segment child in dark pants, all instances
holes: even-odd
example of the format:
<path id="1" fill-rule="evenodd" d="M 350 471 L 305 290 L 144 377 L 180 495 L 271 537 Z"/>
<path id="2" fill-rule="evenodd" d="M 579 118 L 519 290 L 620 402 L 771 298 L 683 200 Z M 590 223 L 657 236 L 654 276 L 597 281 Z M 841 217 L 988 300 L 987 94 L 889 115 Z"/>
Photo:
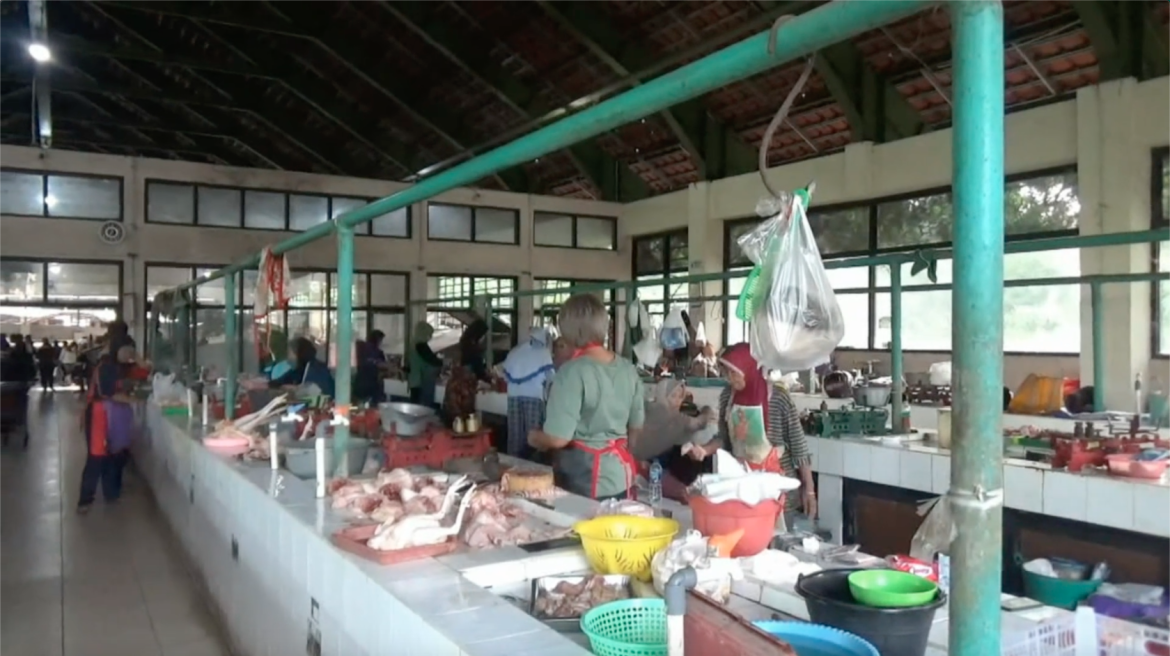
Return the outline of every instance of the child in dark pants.
<path id="1" fill-rule="evenodd" d="M 94 372 L 84 418 L 84 429 L 87 445 L 87 459 L 82 475 L 78 512 L 86 513 L 94 501 L 99 483 L 106 502 L 116 502 L 121 494 L 123 470 L 127 460 L 134 424 L 133 397 L 126 392 L 133 382 L 145 378 L 147 371 L 134 365 L 134 351 L 132 346 L 122 346 L 115 356 L 104 354 Z"/>

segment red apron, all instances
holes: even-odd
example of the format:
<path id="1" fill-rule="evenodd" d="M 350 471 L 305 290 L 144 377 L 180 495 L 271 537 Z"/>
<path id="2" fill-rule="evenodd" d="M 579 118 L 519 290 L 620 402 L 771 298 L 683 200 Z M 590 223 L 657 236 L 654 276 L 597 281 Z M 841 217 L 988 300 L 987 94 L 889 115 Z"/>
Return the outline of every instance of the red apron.
<path id="1" fill-rule="evenodd" d="M 763 462 L 758 463 L 754 463 L 744 460 L 739 460 L 749 471 L 758 471 L 785 474 L 780 463 L 780 450 L 773 448 Z M 786 495 L 783 492 L 778 499 L 780 506 L 780 512 L 783 513 L 785 509 L 785 499 Z"/>
<path id="2" fill-rule="evenodd" d="M 575 440 L 571 443 L 571 447 L 589 454 L 593 456 L 591 476 L 590 498 L 596 499 L 602 457 L 607 454 L 616 456 L 621 462 L 625 471 L 627 494 L 630 499 L 636 499 L 636 490 L 633 485 L 634 479 L 634 473 L 637 469 L 637 462 L 628 449 L 628 441 L 624 436 L 610 441 L 603 447 L 592 447 Z"/>

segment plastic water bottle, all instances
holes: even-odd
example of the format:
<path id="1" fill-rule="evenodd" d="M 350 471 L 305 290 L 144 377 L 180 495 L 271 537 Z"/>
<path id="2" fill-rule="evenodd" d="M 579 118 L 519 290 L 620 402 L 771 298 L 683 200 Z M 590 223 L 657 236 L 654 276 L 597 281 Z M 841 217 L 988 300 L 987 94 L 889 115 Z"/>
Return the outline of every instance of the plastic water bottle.
<path id="1" fill-rule="evenodd" d="M 650 482 L 650 503 L 653 508 L 657 509 L 660 505 L 662 497 L 662 482 L 663 470 L 658 460 L 654 460 L 651 465 L 649 470 Z"/>

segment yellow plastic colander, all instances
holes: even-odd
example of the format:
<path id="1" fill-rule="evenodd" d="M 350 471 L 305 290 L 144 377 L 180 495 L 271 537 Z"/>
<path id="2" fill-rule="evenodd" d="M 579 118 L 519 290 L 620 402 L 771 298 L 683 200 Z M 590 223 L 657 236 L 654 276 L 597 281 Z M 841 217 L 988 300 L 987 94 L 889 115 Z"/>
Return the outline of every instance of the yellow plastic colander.
<path id="1" fill-rule="evenodd" d="M 673 519 L 636 517 L 623 515 L 611 515 L 578 522 L 572 528 L 581 537 L 583 549 L 590 564 L 596 573 L 634 576 L 643 581 L 651 581 L 651 561 L 654 555 L 668 546 L 680 529 L 679 523 Z"/>

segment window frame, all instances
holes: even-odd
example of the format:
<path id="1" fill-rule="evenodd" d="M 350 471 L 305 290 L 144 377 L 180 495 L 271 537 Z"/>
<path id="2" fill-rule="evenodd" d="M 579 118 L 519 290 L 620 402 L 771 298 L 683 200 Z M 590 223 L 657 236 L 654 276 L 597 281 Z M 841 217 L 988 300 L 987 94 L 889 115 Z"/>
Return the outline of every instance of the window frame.
<path id="1" fill-rule="evenodd" d="M 516 208 L 486 205 L 474 205 L 444 202 L 428 202 L 425 205 L 426 240 L 430 241 L 454 243 L 471 243 L 494 246 L 519 246 L 521 229 L 520 222 L 520 210 Z M 441 206 L 468 209 L 471 215 L 470 236 L 468 240 L 437 237 L 431 236 L 430 214 L 431 206 Z M 512 213 L 513 217 L 513 232 L 514 238 L 512 242 L 492 241 L 482 241 L 476 239 L 476 228 L 478 220 L 478 214 L 480 210 L 493 210 Z M 446 278 L 456 275 L 471 275 L 469 274 L 444 274 Z M 482 277 L 495 278 L 501 276 L 477 276 Z"/>
<path id="2" fill-rule="evenodd" d="M 300 196 L 326 198 L 326 222 L 333 219 L 335 199 L 361 200 L 368 204 L 379 199 L 357 195 L 308 191 L 292 191 L 276 188 L 211 184 L 162 178 L 147 178 L 145 182 L 144 199 L 144 222 L 154 225 L 217 229 L 299 233 L 304 231 L 290 228 L 291 212 L 291 196 Z M 186 186 L 192 188 L 192 223 L 177 223 L 152 220 L 149 212 L 151 186 L 156 183 L 177 186 Z M 210 189 L 240 192 L 240 209 L 237 225 L 211 225 L 199 223 L 199 189 Z M 276 194 L 283 197 L 283 220 L 281 228 L 269 228 L 245 225 L 247 210 L 247 192 Z M 413 204 L 400 209 L 406 212 L 406 236 L 374 234 L 372 220 L 355 229 L 355 237 L 374 237 L 386 239 L 409 240 L 413 238 Z"/>
<path id="3" fill-rule="evenodd" d="M 585 250 L 605 252 L 618 252 L 618 219 L 614 217 L 578 214 L 548 210 L 533 210 L 532 243 L 534 247 Z M 569 218 L 571 222 L 570 245 L 548 244 L 539 242 L 537 235 L 537 219 L 538 215 L 548 215 Z M 611 246 L 607 248 L 601 248 L 581 246 L 578 234 L 578 225 L 579 219 L 588 219 L 604 221 L 609 224 L 611 232 Z"/>
<path id="4" fill-rule="evenodd" d="M 867 250 L 836 253 L 824 257 L 825 262 L 841 259 L 952 248 L 952 242 L 934 242 L 910 246 L 878 248 L 878 205 L 950 193 L 954 188 L 944 186 L 870 199 L 864 201 L 812 207 L 811 213 L 832 212 L 865 207 L 869 216 L 869 246 Z M 889 352 L 877 345 L 877 299 L 879 294 L 890 292 L 890 286 L 877 286 L 878 266 L 868 266 L 868 333 L 867 348 L 840 347 L 836 350 L 850 352 Z M 1079 175 L 1075 164 L 1029 171 L 1005 176 L 1004 189 L 1013 184 L 1043 177 Z M 760 222 L 760 217 L 751 216 L 724 221 L 723 271 L 727 272 L 743 266 L 732 262 L 731 233 L 734 228 L 752 222 Z M 1078 229 L 1055 230 L 1005 236 L 1005 243 L 1079 235 Z M 1042 352 L 1005 350 L 1004 355 L 1077 356 L 1077 352 L 1046 351 Z M 907 348 L 904 344 L 903 352 L 934 354 L 945 354 L 953 351 Z M 723 321 L 723 343 L 728 339 L 728 321 Z M 724 296 L 730 295 L 729 280 L 722 283 Z M 906 288 L 902 294 L 914 293 L 913 288 Z"/>
<path id="5" fill-rule="evenodd" d="M 26 218 L 60 219 L 101 222 L 113 221 L 120 222 L 125 222 L 125 177 L 85 173 L 81 173 L 65 171 L 28 169 L 16 167 L 0 167 L 0 172 L 5 172 L 39 176 L 41 180 L 42 197 L 41 195 L 42 214 L 4 214 L 8 216 Z M 47 203 L 49 178 L 53 176 L 110 181 L 116 181 L 118 185 L 118 213 L 117 218 L 101 218 L 50 214 Z"/>
<path id="6" fill-rule="evenodd" d="M 125 292 L 125 268 L 121 260 L 106 260 L 87 258 L 6 257 L 4 262 L 11 262 L 39 264 L 41 268 L 41 288 L 40 301 L 27 300 L 19 302 L 4 301 L 4 305 L 49 308 L 71 308 L 75 307 L 87 309 L 109 308 L 113 307 L 121 319 L 123 312 L 123 303 Z M 117 266 L 118 282 L 117 300 L 110 302 L 105 301 L 83 300 L 62 301 L 50 300 L 48 295 L 49 279 L 48 265 L 57 264 L 67 265 L 71 264 Z"/>
<path id="7" fill-rule="evenodd" d="M 1152 230 L 1170 230 L 1170 207 L 1163 206 L 1163 200 L 1165 176 L 1170 165 L 1170 146 L 1163 146 L 1151 150 L 1150 211 Z M 1150 282 L 1150 305 L 1151 309 L 1150 338 L 1151 357 L 1163 360 L 1170 359 L 1170 350 L 1163 351 L 1160 337 L 1161 331 L 1161 308 L 1160 281 L 1155 280 Z M 1152 274 L 1159 272 L 1161 257 L 1170 257 L 1170 253 L 1163 253 L 1160 242 L 1149 243 L 1151 270 Z"/>
<path id="8" fill-rule="evenodd" d="M 469 295 L 474 298 L 474 292 L 476 281 L 481 279 L 498 280 L 511 280 L 513 284 L 513 290 L 519 291 L 519 276 L 434 272 L 428 271 L 426 275 L 427 289 L 431 279 L 450 278 L 464 278 L 468 281 Z M 492 308 L 492 316 L 496 317 L 501 314 L 506 314 L 510 316 L 511 342 L 514 347 L 518 339 L 519 303 L 516 297 L 511 308 Z M 469 303 L 465 305 L 445 305 L 432 303 L 443 299 L 428 299 L 424 311 L 424 317 L 432 312 L 441 313 L 450 310 L 461 310 L 471 312 L 475 308 Z M 457 240 L 444 240 L 448 241 L 459 241 Z"/>
<path id="9" fill-rule="evenodd" d="M 631 265 L 632 279 L 636 282 L 639 278 L 648 277 L 664 278 L 668 281 L 661 286 L 663 302 L 663 319 L 670 312 L 672 302 L 670 278 L 677 273 L 688 274 L 690 258 L 688 229 L 684 228 L 636 236 L 632 241 Z M 663 239 L 663 256 L 662 269 L 657 271 L 643 271 L 638 269 L 638 261 L 639 243 L 658 239 Z M 670 255 L 673 249 L 672 240 L 680 236 L 687 241 L 687 251 L 686 266 L 671 267 L 672 259 Z M 691 307 L 689 290 L 686 298 L 677 300 L 684 303 L 688 311 Z M 634 289 L 633 293 L 637 296 L 642 289 L 651 289 L 651 286 L 641 286 Z M 659 301 L 649 301 L 650 305 Z M 651 316 L 656 316 L 654 312 L 650 312 Z"/>
<path id="10" fill-rule="evenodd" d="M 534 291 L 541 291 L 541 283 L 568 283 L 570 288 L 574 285 L 609 284 L 615 282 L 611 280 L 569 278 L 533 277 Z M 610 318 L 609 339 L 611 345 L 616 344 L 617 318 L 617 296 L 615 288 L 608 290 L 610 298 L 608 302 L 602 299 L 607 306 Z M 533 307 L 533 318 L 542 320 L 546 318 L 550 319 L 550 325 L 556 326 L 556 319 L 560 309 L 560 304 L 554 304 L 550 307 L 556 307 L 556 312 L 550 312 L 543 297 L 538 297 L 541 298 L 540 308 Z"/>

